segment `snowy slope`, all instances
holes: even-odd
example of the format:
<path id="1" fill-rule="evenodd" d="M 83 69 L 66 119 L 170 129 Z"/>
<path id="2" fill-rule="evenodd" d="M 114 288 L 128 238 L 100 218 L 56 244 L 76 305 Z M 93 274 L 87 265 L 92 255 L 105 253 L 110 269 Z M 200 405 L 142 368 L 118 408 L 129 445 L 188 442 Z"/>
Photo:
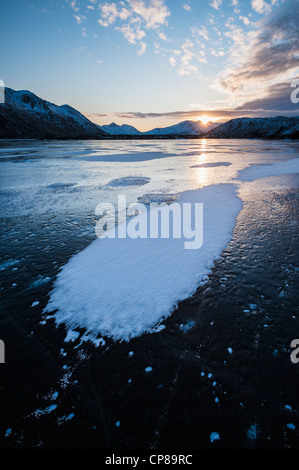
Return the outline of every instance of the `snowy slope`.
<path id="1" fill-rule="evenodd" d="M 275 138 L 279 139 L 284 138 L 299 138 L 299 117 L 289 117 L 277 116 L 279 117 L 267 118 L 240 118 L 231 120 L 210 131 L 207 135 L 207 137 L 218 138 Z"/>
<path id="2" fill-rule="evenodd" d="M 107 134 L 75 109 L 67 105 L 58 106 L 40 98 L 34 94 L 28 91 L 16 91 L 6 87 L 5 94 L 5 104 L 0 105 L 0 138 L 99 138 Z"/>
<path id="3" fill-rule="evenodd" d="M 187 120 L 175 125 L 163 128 L 156 128 L 152 130 L 145 132 L 144 135 L 197 135 L 208 132 L 216 126 L 216 124 L 211 122 L 204 124 L 200 121 L 189 121 Z"/>
<path id="4" fill-rule="evenodd" d="M 111 135 L 141 135 L 142 133 L 132 126 L 124 124 L 125 125 L 118 125 L 114 123 L 109 124 L 111 125 L 105 125 L 101 126 L 101 129 Z"/>

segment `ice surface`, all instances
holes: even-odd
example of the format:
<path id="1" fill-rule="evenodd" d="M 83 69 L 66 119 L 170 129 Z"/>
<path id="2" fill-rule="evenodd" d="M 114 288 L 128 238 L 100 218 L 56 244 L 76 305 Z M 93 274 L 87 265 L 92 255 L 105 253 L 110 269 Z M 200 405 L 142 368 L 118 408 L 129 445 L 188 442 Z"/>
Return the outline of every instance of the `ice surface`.
<path id="1" fill-rule="evenodd" d="M 246 140 L 208 140 L 138 141 L 84 141 L 68 142 L 54 141 L 2 142 L 0 152 L 0 201 L 3 231 L 0 239 L 24 245 L 24 252 L 36 249 L 38 238 L 57 232 L 57 240 L 62 239 L 61 250 L 72 244 L 73 254 L 78 247 L 65 237 L 76 223 L 76 229 L 88 221 L 88 230 L 93 231 L 95 208 L 98 203 L 109 202 L 115 205 L 118 193 L 126 195 L 128 204 L 138 201 L 147 204 L 154 202 L 171 204 L 177 200 L 182 192 L 220 183 L 232 183 L 239 186 L 241 198 L 243 188 L 254 190 L 254 184 L 243 182 L 271 175 L 298 172 L 298 160 L 290 159 L 298 154 L 298 144 L 274 141 Z M 164 327 L 160 321 L 170 315 L 178 300 L 190 295 L 204 279 L 216 257 L 226 245 L 232 232 L 234 218 L 231 213 L 232 188 L 214 203 L 204 202 L 210 212 L 203 249 L 188 254 L 176 240 L 151 241 L 148 245 L 146 240 L 121 241 L 97 240 L 85 251 L 71 259 L 58 278 L 50 300 L 60 308 L 54 318 L 72 330 L 77 326 L 87 327 L 87 333 L 78 339 L 76 347 L 80 346 L 82 340 L 92 341 L 99 346 L 104 345 L 102 333 L 115 338 L 128 338 L 146 331 L 157 332 Z M 1 258 L 0 269 L 10 271 L 16 267 L 23 268 L 23 253 L 12 253 Z M 112 179 L 121 180 L 127 176 L 151 178 L 147 185 L 107 186 Z M 45 270 L 43 276 L 33 275 L 30 280 L 31 287 L 37 287 L 51 280 Z M 14 218 L 14 230 L 7 229 L 5 218 Z M 21 285 L 17 277 L 10 282 L 13 289 Z M 36 226 L 27 231 L 24 217 Z M 49 241 L 44 251 L 51 257 L 52 245 Z M 210 221 L 215 213 L 214 230 Z M 243 305 L 251 314 L 251 306 Z M 208 194 L 193 192 L 199 196 Z M 279 183 L 280 178 L 271 178 Z M 59 257 L 55 263 L 60 266 Z M 263 185 L 269 184 L 270 177 Z M 67 299 L 63 303 L 64 292 Z"/>
<path id="2" fill-rule="evenodd" d="M 185 324 L 181 324 L 180 326 L 180 330 L 184 332 L 188 332 L 190 330 L 194 327 L 195 323 L 194 321 L 189 321 L 189 322 Z"/>
<path id="3" fill-rule="evenodd" d="M 109 186 L 132 186 L 136 185 L 137 186 L 141 185 L 141 186 L 146 184 L 150 182 L 150 178 L 146 177 L 130 176 L 126 177 L 120 178 L 113 180 L 108 183 Z"/>
<path id="4" fill-rule="evenodd" d="M 271 165 L 254 165 L 250 166 L 239 172 L 238 178 L 243 181 L 253 181 L 256 179 L 266 177 L 288 174 L 299 173 L 299 158 L 296 158 L 284 161 L 277 162 Z"/>
<path id="5" fill-rule="evenodd" d="M 140 162 L 159 158 L 173 157 L 177 155 L 164 152 L 156 152 L 152 151 L 150 152 L 146 152 L 115 154 L 99 155 L 85 156 L 75 157 L 76 160 L 81 160 L 93 162 Z"/>
<path id="6" fill-rule="evenodd" d="M 221 253 L 230 240 L 236 217 L 243 205 L 236 195 L 234 186 L 230 184 L 222 184 L 182 193 L 178 202 L 182 208 L 183 203 L 204 203 L 204 221 L 203 244 L 200 249 L 185 249 L 184 238 L 133 238 L 97 239 L 83 251 L 74 256 L 58 275 L 46 311 L 56 310 L 55 315 L 56 323 L 65 323 L 70 330 L 81 327 L 94 334 L 100 334 L 118 340 L 127 340 L 150 331 L 170 315 L 179 301 L 192 295 L 200 283 L 204 282 L 215 260 Z M 148 217 L 144 213 L 136 217 Z"/>
<path id="7" fill-rule="evenodd" d="M 60 425 L 73 419 L 75 415 L 74 413 L 70 413 L 69 415 L 65 415 L 60 418 L 57 419 L 57 423 Z"/>
<path id="8" fill-rule="evenodd" d="M 54 183 L 47 186 L 48 189 L 63 190 L 69 187 L 75 186 L 77 184 L 75 183 L 62 183 L 56 182 L 58 183 Z"/>
<path id="9" fill-rule="evenodd" d="M 210 436 L 210 439 L 211 443 L 212 443 L 217 440 L 220 440 L 220 436 L 219 433 L 215 432 L 212 432 Z"/>
<path id="10" fill-rule="evenodd" d="M 205 168 L 214 167 L 225 166 L 229 166 L 232 164 L 229 162 L 213 162 L 209 163 L 204 163 L 196 165 L 193 165 L 189 167 L 191 168 Z"/>
<path id="11" fill-rule="evenodd" d="M 145 204 L 156 203 L 161 204 L 159 203 L 164 203 L 169 204 L 174 202 L 178 199 L 178 195 L 160 194 L 144 194 L 143 196 L 138 198 L 138 202 Z"/>
<path id="12" fill-rule="evenodd" d="M 20 262 L 20 260 L 12 260 L 14 259 L 10 260 L 0 263 L 0 270 L 4 270 L 13 266 L 14 266 Z"/>
<path id="13" fill-rule="evenodd" d="M 255 440 L 257 437 L 258 432 L 257 425 L 258 424 L 255 424 L 251 425 L 247 432 L 247 437 L 252 440 Z"/>
<path id="14" fill-rule="evenodd" d="M 34 288 L 39 287 L 51 281 L 52 278 L 47 276 L 45 277 L 39 275 L 35 281 L 31 284 L 31 288 Z"/>
<path id="15" fill-rule="evenodd" d="M 39 417 L 45 414 L 48 414 L 55 410 L 57 407 L 56 403 L 51 405 L 50 404 L 47 408 L 43 409 L 39 409 L 35 410 L 33 414 L 37 417 Z"/>
<path id="16" fill-rule="evenodd" d="M 70 330 L 70 332 L 69 330 L 65 339 L 65 342 L 75 342 L 78 337 L 80 336 L 80 333 L 75 331 Z"/>
<path id="17" fill-rule="evenodd" d="M 6 438 L 10 436 L 12 432 L 12 428 L 8 428 L 5 432 L 5 438 Z"/>

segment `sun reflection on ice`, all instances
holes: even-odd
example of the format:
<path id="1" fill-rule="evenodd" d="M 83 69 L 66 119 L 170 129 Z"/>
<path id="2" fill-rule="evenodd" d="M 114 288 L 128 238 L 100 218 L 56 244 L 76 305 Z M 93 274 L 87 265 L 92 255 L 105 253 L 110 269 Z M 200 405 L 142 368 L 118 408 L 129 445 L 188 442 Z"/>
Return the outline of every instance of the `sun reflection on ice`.
<path id="1" fill-rule="evenodd" d="M 208 168 L 203 167 L 200 167 L 196 168 L 196 176 L 197 182 L 201 185 L 205 185 L 207 181 L 206 182 L 207 178 L 208 171 L 207 173 Z"/>

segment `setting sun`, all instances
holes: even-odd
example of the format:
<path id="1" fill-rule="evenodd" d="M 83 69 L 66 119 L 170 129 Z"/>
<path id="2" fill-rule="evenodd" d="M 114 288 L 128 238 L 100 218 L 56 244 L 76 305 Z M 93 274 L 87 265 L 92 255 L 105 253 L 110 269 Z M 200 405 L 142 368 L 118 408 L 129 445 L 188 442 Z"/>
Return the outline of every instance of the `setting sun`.
<path id="1" fill-rule="evenodd" d="M 209 122 L 210 118 L 207 116 L 202 116 L 198 119 L 204 124 L 207 124 Z"/>

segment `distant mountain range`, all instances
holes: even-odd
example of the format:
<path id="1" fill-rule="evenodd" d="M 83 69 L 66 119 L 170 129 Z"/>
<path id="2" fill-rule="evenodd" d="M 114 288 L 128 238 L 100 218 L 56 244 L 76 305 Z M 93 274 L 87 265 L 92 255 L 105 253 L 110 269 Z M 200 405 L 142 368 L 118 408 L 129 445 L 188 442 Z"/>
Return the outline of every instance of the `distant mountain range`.
<path id="1" fill-rule="evenodd" d="M 138 135 L 142 135 L 142 132 L 141 132 L 134 127 L 129 125 L 118 125 L 113 122 L 112 124 L 99 126 L 101 129 L 109 134 L 114 136 L 119 135 L 130 135 L 134 136 Z"/>
<path id="2" fill-rule="evenodd" d="M 0 105 L 0 138 L 25 139 L 29 138 L 44 139 L 87 139 L 140 138 L 176 138 L 191 137 L 222 138 L 251 138 L 274 139 L 299 139 L 299 117 L 249 118 L 234 119 L 219 125 L 212 122 L 204 124 L 200 121 L 184 121 L 178 124 L 163 128 L 158 128 L 145 132 L 138 131 L 135 127 L 128 125 L 118 125 L 114 123 L 107 125 L 100 126 L 92 122 L 75 109 L 67 105 L 58 106 L 43 99 L 28 91 L 15 91 L 6 87 L 5 92 L 5 103 Z"/>
<path id="3" fill-rule="evenodd" d="M 210 122 L 204 124 L 200 121 L 184 121 L 180 123 L 172 126 L 161 128 L 156 128 L 152 130 L 145 132 L 141 132 L 132 126 L 126 125 L 122 125 L 120 126 L 112 122 L 110 125 L 104 125 L 100 128 L 111 135 L 123 135 L 164 136 L 183 136 L 197 136 L 206 133 L 217 126 L 217 124 Z"/>

